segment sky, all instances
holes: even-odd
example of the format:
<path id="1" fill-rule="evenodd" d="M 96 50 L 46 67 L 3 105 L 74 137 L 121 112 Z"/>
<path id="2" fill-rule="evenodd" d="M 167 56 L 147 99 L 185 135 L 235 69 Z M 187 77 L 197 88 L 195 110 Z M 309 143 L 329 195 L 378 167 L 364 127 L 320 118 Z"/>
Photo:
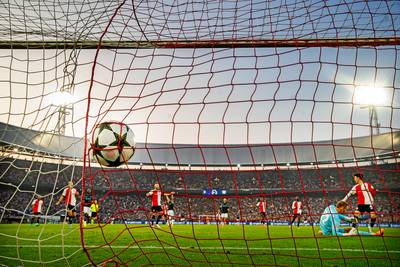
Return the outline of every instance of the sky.
<path id="1" fill-rule="evenodd" d="M 386 99 L 376 107 L 381 132 L 395 131 L 400 129 L 400 83 L 399 79 L 400 59 L 399 46 L 357 48 L 235 48 L 159 49 L 100 49 L 97 55 L 95 49 L 69 50 L 0 49 L 0 121 L 40 131 L 54 131 L 58 118 L 58 107 L 52 104 L 52 93 L 58 90 L 70 90 L 74 96 L 74 103 L 67 108 L 66 134 L 78 137 L 85 136 L 86 117 L 88 120 L 88 136 L 97 123 L 109 120 L 123 121 L 129 125 L 135 133 L 138 142 L 213 144 L 289 143 L 327 140 L 370 135 L 369 111 L 353 103 L 355 90 L 372 86 L 383 91 Z M 117 3 L 79 2 L 73 6 L 54 5 L 46 1 L 36 5 L 26 3 L 24 14 L 18 5 L 9 1 L 9 13 L 0 10 L 0 17 L 7 21 L 0 26 L 0 41 L 27 40 L 68 40 L 85 39 L 98 40 L 104 31 L 104 40 L 171 40 L 242 38 L 262 39 L 281 38 L 385 37 L 399 34 L 400 7 L 397 1 L 377 1 L 348 3 L 344 1 L 312 1 L 306 2 L 282 1 L 208 1 L 203 3 L 174 1 L 141 3 L 133 9 L 132 2 L 127 2 L 113 15 L 118 8 Z M 40 25 L 41 32 L 33 32 Z"/>

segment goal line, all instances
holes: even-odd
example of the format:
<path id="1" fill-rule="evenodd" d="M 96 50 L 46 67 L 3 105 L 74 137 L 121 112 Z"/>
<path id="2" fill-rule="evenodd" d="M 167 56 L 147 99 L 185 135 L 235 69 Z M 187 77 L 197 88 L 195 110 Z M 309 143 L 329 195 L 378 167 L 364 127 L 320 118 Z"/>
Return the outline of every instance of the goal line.
<path id="1" fill-rule="evenodd" d="M 293 251 L 297 250 L 306 251 L 315 251 L 315 248 L 299 247 L 275 247 L 271 248 L 267 247 L 238 247 L 226 246 L 222 247 L 212 246 L 203 246 L 199 248 L 191 247 L 182 247 L 178 248 L 173 246 L 129 246 L 128 249 L 177 249 L 197 251 L 200 250 L 260 250 L 275 251 L 279 250 L 284 251 Z M 349 249 L 343 248 L 339 249 L 331 248 L 319 248 L 320 251 L 335 251 L 360 252 L 383 253 L 396 253 L 400 254 L 400 250 L 385 250 L 363 249 Z M 18 244 L 18 248 L 40 248 L 38 247 L 47 248 L 83 248 L 79 245 L 71 245 L 65 244 L 63 245 L 43 245 L 39 246 L 35 245 L 19 245 Z M 126 246 L 118 245 L 110 245 L 106 246 L 114 249 L 126 249 Z M 9 248 L 16 248 L 17 246 L 8 244 L 2 244 L 0 247 Z M 96 248 L 99 246 L 91 245 L 89 246 L 84 246 L 87 248 Z"/>

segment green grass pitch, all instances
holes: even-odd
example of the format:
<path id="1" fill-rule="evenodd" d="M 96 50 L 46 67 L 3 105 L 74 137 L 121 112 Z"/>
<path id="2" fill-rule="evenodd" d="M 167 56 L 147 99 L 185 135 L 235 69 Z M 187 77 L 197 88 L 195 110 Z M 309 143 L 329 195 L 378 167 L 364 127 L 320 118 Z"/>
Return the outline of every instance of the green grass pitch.
<path id="1" fill-rule="evenodd" d="M 82 230 L 83 238 L 88 253 L 96 265 L 113 266 L 119 265 L 132 266 L 249 266 L 253 265 L 266 266 L 276 265 L 281 266 L 400 266 L 400 229 L 386 228 L 384 237 L 322 237 L 317 234 L 319 228 L 307 226 L 290 228 L 286 226 L 234 225 L 221 226 L 213 225 L 175 225 L 171 230 L 167 224 L 160 229 L 144 225 L 90 225 Z M 0 265 L 9 266 L 92 266 L 82 247 L 80 225 L 74 224 L 71 229 L 68 225 L 56 224 L 41 225 L 37 227 L 26 224 L 1 224 L 0 229 Z M 106 264 L 101 264 L 108 259 L 112 259 Z"/>

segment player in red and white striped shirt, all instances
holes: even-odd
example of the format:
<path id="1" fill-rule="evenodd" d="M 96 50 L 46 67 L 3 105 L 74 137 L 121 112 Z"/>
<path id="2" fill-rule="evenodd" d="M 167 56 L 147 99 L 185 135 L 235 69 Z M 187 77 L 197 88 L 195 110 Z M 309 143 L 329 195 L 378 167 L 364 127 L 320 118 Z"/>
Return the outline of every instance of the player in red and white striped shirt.
<path id="1" fill-rule="evenodd" d="M 151 209 L 152 213 L 151 225 L 154 225 L 154 220 L 157 216 L 156 222 L 156 226 L 159 227 L 160 227 L 158 224 L 162 216 L 162 193 L 160 189 L 160 187 L 158 183 L 155 183 L 154 186 L 153 190 L 152 190 L 147 193 L 146 192 L 146 196 L 150 197 L 151 195 L 152 199 L 152 205 Z"/>
<path id="2" fill-rule="evenodd" d="M 377 219 L 377 215 L 374 209 L 374 197 L 376 194 L 376 190 L 370 183 L 362 181 L 364 180 L 363 174 L 359 173 L 355 173 L 353 177 L 356 184 L 353 187 L 343 199 L 343 201 L 347 202 L 348 198 L 357 193 L 358 201 L 358 207 L 354 214 L 355 217 L 361 219 L 361 215 L 364 213 L 369 213 L 370 217 L 370 223 L 369 228 L 370 232 L 372 231 L 371 227 L 373 227 Z M 353 228 L 357 225 L 353 224 Z"/>
<path id="3" fill-rule="evenodd" d="M 266 222 L 266 202 L 262 196 L 257 203 L 256 205 L 259 209 L 260 217 L 262 225 L 263 224 L 267 223 Z"/>
<path id="4" fill-rule="evenodd" d="M 152 213 L 151 223 L 152 227 L 154 224 L 154 220 L 157 216 L 156 222 L 156 226 L 160 228 L 159 224 L 158 224 L 163 215 L 162 201 L 162 197 L 163 195 L 168 196 L 173 195 L 176 193 L 174 192 L 166 193 L 162 193 L 160 189 L 160 184 L 156 183 L 155 182 L 153 190 L 150 191 L 145 195 L 149 197 L 151 196 L 152 198 L 152 205 L 151 209 Z"/>
<path id="5" fill-rule="evenodd" d="M 76 210 L 77 198 L 79 195 L 79 193 L 77 189 L 72 186 L 74 186 L 72 181 L 68 181 L 68 186 L 64 189 L 62 194 L 59 199 L 56 203 L 56 205 L 59 205 L 65 198 L 65 202 L 67 210 L 67 215 L 69 224 L 72 224 L 73 219 L 76 217 Z"/>
<path id="6" fill-rule="evenodd" d="M 301 218 L 302 210 L 303 206 L 301 200 L 300 202 L 298 197 L 297 196 L 294 202 L 293 200 L 292 206 L 293 214 L 293 218 L 289 226 L 293 225 L 294 222 L 297 218 L 297 227 L 299 227 Z"/>
<path id="7" fill-rule="evenodd" d="M 39 224 L 40 218 L 41 212 L 42 214 L 43 204 L 43 197 L 39 195 L 38 194 L 34 200 L 31 205 L 32 207 L 33 216 L 31 222 L 32 225 L 36 220 L 36 224 L 34 225 L 38 226 Z"/>

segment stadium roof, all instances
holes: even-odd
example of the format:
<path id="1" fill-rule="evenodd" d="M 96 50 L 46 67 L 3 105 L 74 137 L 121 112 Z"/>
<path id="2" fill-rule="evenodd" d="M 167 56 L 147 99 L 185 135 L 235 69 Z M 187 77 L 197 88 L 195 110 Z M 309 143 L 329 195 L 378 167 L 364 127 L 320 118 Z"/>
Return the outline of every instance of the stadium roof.
<path id="1" fill-rule="evenodd" d="M 343 161 L 366 158 L 373 158 L 380 155 L 388 155 L 394 157 L 400 150 L 400 131 L 378 135 L 345 139 L 307 143 L 279 144 L 252 144 L 222 145 L 176 144 L 167 144 L 137 143 L 135 155 L 129 162 L 159 165 L 201 165 L 216 166 L 237 165 L 270 165 L 296 163 L 325 162 L 329 163 L 334 160 Z M 34 151 L 69 158 L 82 159 L 83 155 L 84 143 L 83 139 L 32 130 L 23 128 L 0 122 L 0 141 L 2 145 L 8 145 L 20 147 L 30 151 Z"/>

